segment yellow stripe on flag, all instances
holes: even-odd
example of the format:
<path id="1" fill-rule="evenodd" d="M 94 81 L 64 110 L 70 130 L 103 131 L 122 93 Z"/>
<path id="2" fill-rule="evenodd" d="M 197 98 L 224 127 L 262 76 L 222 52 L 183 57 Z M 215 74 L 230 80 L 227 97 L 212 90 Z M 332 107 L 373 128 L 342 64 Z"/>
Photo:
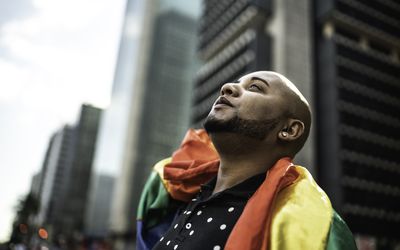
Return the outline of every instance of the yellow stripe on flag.
<path id="1" fill-rule="evenodd" d="M 323 190 L 316 184 L 311 175 L 306 169 L 300 166 L 295 166 L 296 171 L 300 174 L 295 183 L 285 188 L 279 193 L 275 203 L 271 226 L 270 244 L 269 245 L 271 250 L 293 249 L 305 249 L 309 250 L 320 249 L 326 249 L 327 238 L 330 228 L 333 212 L 333 210 L 329 199 Z"/>
<path id="2" fill-rule="evenodd" d="M 164 175 L 163 170 L 164 172 L 164 166 L 169 163 L 171 162 L 172 158 L 170 157 L 168 158 L 166 158 L 156 163 L 154 167 L 153 166 L 153 171 L 158 172 L 156 173 L 160 176 L 160 180 L 161 178 L 163 184 L 167 191 L 168 189 L 168 182 L 164 179 Z"/>

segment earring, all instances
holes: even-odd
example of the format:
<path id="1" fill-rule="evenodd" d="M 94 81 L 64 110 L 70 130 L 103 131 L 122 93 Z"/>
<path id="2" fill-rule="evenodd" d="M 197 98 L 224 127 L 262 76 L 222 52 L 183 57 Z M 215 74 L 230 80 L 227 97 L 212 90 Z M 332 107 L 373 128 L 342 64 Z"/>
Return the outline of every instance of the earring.
<path id="1" fill-rule="evenodd" d="M 282 132 L 282 136 L 285 137 L 289 136 L 288 135 L 288 133 L 286 132 Z"/>

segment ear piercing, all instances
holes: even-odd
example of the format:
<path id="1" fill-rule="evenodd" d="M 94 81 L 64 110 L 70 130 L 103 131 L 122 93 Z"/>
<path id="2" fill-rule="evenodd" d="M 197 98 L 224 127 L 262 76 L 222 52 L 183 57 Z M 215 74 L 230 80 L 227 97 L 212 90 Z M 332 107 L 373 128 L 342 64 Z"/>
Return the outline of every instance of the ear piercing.
<path id="1" fill-rule="evenodd" d="M 285 137 L 289 136 L 288 135 L 288 133 L 286 132 L 282 132 L 282 136 Z"/>

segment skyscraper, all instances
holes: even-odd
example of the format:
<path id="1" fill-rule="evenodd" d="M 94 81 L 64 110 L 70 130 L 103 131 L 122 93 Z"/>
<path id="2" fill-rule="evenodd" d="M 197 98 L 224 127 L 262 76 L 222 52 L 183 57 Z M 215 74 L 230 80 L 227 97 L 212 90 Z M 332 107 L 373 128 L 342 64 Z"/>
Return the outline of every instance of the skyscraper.
<path id="1" fill-rule="evenodd" d="M 49 231 L 51 240 L 56 240 L 61 237 L 66 238 L 72 238 L 73 235 L 82 234 L 85 209 L 94 149 L 97 136 L 97 131 L 101 110 L 89 105 L 82 105 L 78 123 L 76 126 L 65 126 L 59 131 L 54 134 L 50 140 L 41 174 L 40 196 L 40 208 L 37 221 L 37 225 L 45 227 Z"/>
<path id="2" fill-rule="evenodd" d="M 85 235 L 91 238 L 96 239 L 103 240 L 107 237 L 109 233 L 110 213 L 110 204 L 113 198 L 113 188 L 115 184 L 115 177 L 111 176 L 108 174 L 103 174 L 94 172 L 91 177 L 91 186 L 87 205 L 85 223 Z"/>
<path id="3" fill-rule="evenodd" d="M 73 152 L 73 158 L 68 176 L 68 183 L 65 189 L 65 195 L 63 203 L 59 204 L 60 217 L 59 216 L 56 224 L 60 234 L 64 234 L 67 238 L 77 234 L 82 234 L 84 229 L 84 219 L 87 203 L 89 186 L 91 174 L 93 157 L 97 138 L 99 124 L 101 113 L 101 109 L 88 105 L 82 105 L 81 111 L 79 116 L 79 120 L 75 128 L 76 134 L 72 150 Z"/>
<path id="4" fill-rule="evenodd" d="M 193 60 L 195 48 L 195 23 L 193 19 L 176 11 L 163 11 L 155 9 L 154 24 L 147 41 L 143 41 L 149 46 L 145 56 L 147 63 L 142 72 L 138 72 L 142 77 L 142 85 L 141 103 L 135 101 L 139 108 L 136 112 L 136 117 L 132 117 L 130 121 L 131 137 L 126 149 L 130 149 L 130 162 L 122 171 L 116 187 L 116 200 L 112 218 L 112 228 L 117 232 L 134 236 L 136 210 L 145 181 L 149 174 L 153 165 L 161 159 L 169 156 L 178 145 L 188 126 L 188 120 L 190 105 L 190 92 L 193 67 Z"/>
<path id="5" fill-rule="evenodd" d="M 90 236 L 95 236 L 100 232 L 110 233 L 110 231 L 121 232 L 120 228 L 129 228 L 124 224 L 128 223 L 129 218 L 123 215 L 121 221 L 112 220 L 111 216 L 112 208 L 123 202 L 129 203 L 128 198 L 123 194 L 113 195 L 117 192 L 115 182 L 111 187 L 110 192 L 100 193 L 97 189 L 97 185 L 96 181 L 99 175 L 106 175 L 114 178 L 116 183 L 123 169 L 131 167 L 131 148 L 126 147 L 130 144 L 133 129 L 130 123 L 130 118 L 135 112 L 139 104 L 132 104 L 132 102 L 136 102 L 140 103 L 142 92 L 141 93 L 142 80 L 135 71 L 141 67 L 139 58 L 144 58 L 139 47 L 142 37 L 144 27 L 140 24 L 149 25 L 147 20 L 152 14 L 152 8 L 145 9 L 146 6 L 144 1 L 127 1 L 121 39 L 113 83 L 111 102 L 109 106 L 105 111 L 100 123 L 99 138 L 97 145 L 95 154 L 92 178 L 93 182 L 90 185 L 89 201 L 90 201 L 87 212 L 86 225 L 86 233 Z M 109 199 L 110 203 L 99 211 L 95 205 L 102 199 Z M 93 215 L 105 212 L 104 223 L 96 223 L 97 218 Z M 121 208 L 117 213 L 126 214 Z M 111 225 L 112 221 L 114 226 L 111 230 Z M 137 86 L 134 85 L 138 82 Z"/>
<path id="6" fill-rule="evenodd" d="M 131 200 L 132 218 L 136 217 L 136 210 L 145 181 L 149 175 L 153 165 L 160 160 L 170 156 L 178 146 L 188 127 L 190 106 L 190 94 L 193 71 L 193 60 L 195 49 L 195 23 L 193 19 L 176 11 L 167 11 L 158 15 L 156 19 L 146 76 L 146 83 L 141 115 L 138 127 L 139 131 L 137 145 L 135 149 L 136 155 L 133 165 L 129 191 L 131 195 Z"/>
<path id="7" fill-rule="evenodd" d="M 316 1 L 316 96 L 318 112 L 318 153 L 319 179 L 326 192 L 332 197 L 333 205 L 345 218 L 353 232 L 374 238 L 377 249 L 394 249 L 395 245 L 400 246 L 398 230 L 400 222 L 400 161 L 397 155 L 400 151 L 400 120 L 398 115 L 400 111 L 400 19 L 400 2 L 390 0 L 380 1 L 339 0 L 331 1 Z"/>
<path id="8" fill-rule="evenodd" d="M 39 198 L 40 187 L 41 177 L 41 172 L 37 173 L 32 176 L 31 183 L 30 193 L 36 197 L 34 198 Z"/>
<path id="9" fill-rule="evenodd" d="M 136 166 L 152 166 L 159 160 L 168 156 L 177 148 L 188 127 L 189 120 L 191 89 L 195 63 L 193 59 L 195 55 L 196 36 L 195 31 L 196 27 L 194 19 L 186 15 L 175 10 L 170 10 L 159 14 L 156 19 L 152 44 L 147 72 L 146 83 L 140 128 L 141 132 L 139 137 L 140 145 Z M 149 167 L 144 171 L 142 176 L 138 176 L 136 182 L 145 180 L 149 173 Z"/>
<path id="10" fill-rule="evenodd" d="M 195 14 L 199 1 L 183 1 L 153 0 L 151 1 L 128 1 L 126 15 L 114 82 L 111 104 L 102 121 L 99 147 L 96 153 L 95 168 L 98 173 L 107 174 L 116 177 L 110 217 L 109 229 L 100 229 L 104 231 L 110 231 L 117 239 L 117 246 L 126 249 L 133 248 L 135 229 L 136 210 L 144 183 L 154 164 L 161 159 L 169 156 L 178 145 L 188 126 L 189 120 L 191 88 L 196 60 L 193 60 L 195 52 L 196 28 Z M 135 34 L 130 33 L 134 25 L 136 30 Z M 96 213 L 93 209 L 90 214 Z"/>
<path id="11" fill-rule="evenodd" d="M 60 211 L 58 206 L 64 202 L 63 198 L 65 195 L 65 189 L 67 184 L 69 171 L 73 156 L 72 148 L 73 144 L 74 131 L 73 127 L 67 125 L 55 133 L 53 135 L 50 140 L 41 174 L 41 182 L 39 195 L 40 201 L 40 208 L 37 220 L 38 225 L 46 226 L 46 228 L 50 227 L 51 230 L 55 220 Z"/>

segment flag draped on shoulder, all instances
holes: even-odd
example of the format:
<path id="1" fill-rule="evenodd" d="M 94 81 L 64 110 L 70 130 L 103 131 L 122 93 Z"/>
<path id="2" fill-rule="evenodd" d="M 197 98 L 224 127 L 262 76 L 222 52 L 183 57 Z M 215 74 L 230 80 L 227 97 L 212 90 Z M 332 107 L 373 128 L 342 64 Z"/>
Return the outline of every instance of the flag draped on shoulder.
<path id="1" fill-rule="evenodd" d="M 275 164 L 266 174 L 265 180 L 249 200 L 230 234 L 224 249 L 232 250 L 237 249 L 249 250 L 258 249 L 266 250 L 291 249 L 321 249 L 334 250 L 339 249 L 350 250 L 357 249 L 351 232 L 345 223 L 333 209 L 329 199 L 323 190 L 316 184 L 311 175 L 305 168 L 293 164 L 290 158 L 286 157 L 278 160 Z M 138 210 L 137 227 L 137 250 L 151 249 L 169 227 L 175 217 L 178 206 L 189 202 L 194 195 L 200 190 L 200 185 L 206 183 L 217 174 L 219 163 L 218 155 L 208 136 L 204 130 L 189 130 L 180 147 L 172 156 L 157 163 L 154 168 L 144 188 Z"/>
<path id="2" fill-rule="evenodd" d="M 173 220 L 179 206 L 190 201 L 193 196 L 195 196 L 200 189 L 200 185 L 206 183 L 217 174 L 219 163 L 219 158 L 217 153 L 207 134 L 204 130 L 196 130 L 190 129 L 187 133 L 178 150 L 169 158 L 162 160 L 155 165 L 144 187 L 139 204 L 137 218 L 137 235 L 136 244 L 138 250 L 142 250 L 151 249 L 169 227 Z"/>

